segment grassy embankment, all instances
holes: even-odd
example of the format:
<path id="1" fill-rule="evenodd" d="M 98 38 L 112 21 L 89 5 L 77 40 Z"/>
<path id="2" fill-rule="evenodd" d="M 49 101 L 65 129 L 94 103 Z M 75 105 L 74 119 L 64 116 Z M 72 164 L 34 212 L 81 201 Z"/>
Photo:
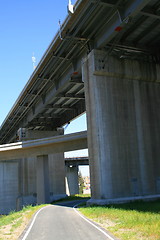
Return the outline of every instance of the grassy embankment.
<path id="1" fill-rule="evenodd" d="M 105 206 L 96 206 L 88 207 L 84 206 L 79 209 L 85 216 L 89 218 L 98 223 L 112 233 L 117 237 L 122 240 L 160 240 L 160 201 L 156 201 L 154 202 L 136 202 L 132 203 L 115 205 Z M 46 205 L 32 207 L 30 206 L 23 208 L 23 210 L 18 212 L 13 212 L 6 216 L 0 216 L 0 240 L 5 240 L 9 239 L 14 240 L 18 239 L 18 238 L 25 228 L 29 221 L 33 215 L 37 210 Z M 63 201 L 69 200 L 82 199 L 81 196 L 72 196 L 67 199 L 63 199 Z M 88 196 L 82 196 L 84 197 L 88 197 Z"/>
<path id="2" fill-rule="evenodd" d="M 8 215 L 0 215 L 0 240 L 17 240 L 18 238 L 22 233 L 28 224 L 30 220 L 36 211 L 45 206 L 47 205 L 40 205 L 38 206 L 28 206 L 24 207 L 21 211 L 17 212 L 14 211 L 12 212 Z M 90 196 L 88 195 L 78 195 L 74 196 L 71 196 L 66 199 L 66 198 L 59 201 L 69 201 L 87 198 Z"/>
<path id="3" fill-rule="evenodd" d="M 13 240 L 17 240 L 28 224 L 34 213 L 39 209 L 46 205 L 42 205 L 38 206 L 30 206 L 24 207 L 21 211 L 17 212 L 12 212 L 8 215 L 1 215 L 0 218 L 0 240 L 9 240 L 7 239 Z"/>
<path id="4" fill-rule="evenodd" d="M 83 205 L 79 210 L 84 215 L 90 219 L 98 223 L 107 230 L 113 234 L 113 235 L 122 240 L 160 240 L 160 201 L 148 202 L 139 201 L 125 204 L 119 204 L 107 206 L 97 206 L 87 207 Z M 74 196 L 70 196 L 67 200 L 77 200 L 85 197 L 87 199 L 91 196 L 87 195 L 78 195 Z M 61 200 L 66 202 L 66 199 Z"/>
<path id="5" fill-rule="evenodd" d="M 102 206 L 84 207 L 80 208 L 80 212 L 84 214 L 87 217 L 98 223 L 114 235 L 120 239 L 125 240 L 160 240 L 160 201 L 156 201 L 154 202 L 137 202 L 125 204 L 114 205 L 106 206 Z"/>

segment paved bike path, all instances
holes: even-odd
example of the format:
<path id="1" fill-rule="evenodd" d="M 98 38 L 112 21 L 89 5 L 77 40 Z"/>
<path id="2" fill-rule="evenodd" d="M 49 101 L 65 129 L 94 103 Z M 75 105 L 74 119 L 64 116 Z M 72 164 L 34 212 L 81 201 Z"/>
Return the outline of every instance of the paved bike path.
<path id="1" fill-rule="evenodd" d="M 90 223 L 83 218 L 76 212 L 74 208 L 72 208 L 73 203 L 70 203 L 71 208 L 67 206 L 51 205 L 44 208 L 39 211 L 34 220 L 34 222 L 31 227 L 26 233 L 22 239 L 23 240 L 114 240 L 114 238 L 113 238 L 106 233 L 106 234 L 102 232 L 95 227 Z"/>

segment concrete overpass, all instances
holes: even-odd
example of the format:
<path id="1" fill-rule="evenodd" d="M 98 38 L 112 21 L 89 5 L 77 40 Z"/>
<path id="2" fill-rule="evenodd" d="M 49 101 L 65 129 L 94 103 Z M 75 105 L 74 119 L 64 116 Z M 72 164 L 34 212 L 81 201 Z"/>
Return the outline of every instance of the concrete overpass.
<path id="1" fill-rule="evenodd" d="M 66 196 L 65 192 L 69 195 L 79 193 L 78 184 L 78 164 L 88 164 L 88 159 L 77 158 L 67 159 L 64 160 L 64 155 L 61 153 L 73 150 L 77 150 L 87 148 L 87 131 L 81 132 L 72 134 L 56 136 L 52 137 L 21 142 L 0 145 L 0 166 L 1 178 L 0 187 L 1 191 L 0 206 L 0 213 L 5 214 L 14 209 L 21 209 L 22 206 L 27 204 L 36 203 L 40 204 L 46 202 L 46 203 Z M 26 166 L 22 165 L 31 162 L 32 175 L 34 175 L 34 179 L 30 182 L 35 192 L 34 197 L 29 194 L 26 196 L 27 191 L 25 190 L 29 176 L 26 176 Z M 31 169 L 29 168 L 27 173 L 31 173 Z M 66 181 L 66 191 L 65 188 L 64 179 Z M 70 164 L 74 165 L 71 170 Z M 51 185 L 55 184 L 56 189 Z M 3 189 L 7 189 L 7 191 L 3 191 Z M 54 193 L 51 192 L 54 189 Z"/>
<path id="2" fill-rule="evenodd" d="M 83 165 L 84 166 L 89 165 L 89 162 L 88 157 L 74 157 L 72 158 L 65 158 L 66 176 L 66 191 L 67 195 L 72 195 L 79 194 L 79 187 L 78 174 L 79 166 Z"/>
<path id="3" fill-rule="evenodd" d="M 87 148 L 87 133 L 85 130 L 84 132 L 80 132 L 71 134 L 64 135 L 51 137 L 47 138 L 39 139 L 27 141 L 0 145 L 0 161 L 5 161 L 14 159 L 18 159 L 24 157 L 33 157 L 41 155 L 45 155 L 57 153 L 67 152 L 72 150 L 76 150 L 83 149 Z M 73 157 L 72 161 L 77 161 Z M 71 162 L 69 160 L 69 159 L 65 161 Z"/>
<path id="4" fill-rule="evenodd" d="M 79 115 L 86 111 L 87 117 L 87 128 L 91 179 L 92 197 L 91 202 L 106 202 L 117 199 L 133 199 L 137 196 L 141 197 L 150 196 L 159 197 L 160 191 L 160 174 L 159 159 L 160 151 L 159 147 L 160 139 L 159 133 L 160 129 L 160 115 L 159 111 L 160 99 L 160 20 L 160 4 L 158 0 L 78 0 L 75 5 L 73 14 L 69 14 L 51 43 L 31 77 L 0 128 L 0 138 L 1 144 L 8 143 L 23 139 L 50 137 L 54 134 L 59 135 L 58 129 Z"/>
<path id="5" fill-rule="evenodd" d="M 77 166 L 84 165 L 89 165 L 89 160 L 87 156 L 83 156 L 85 157 L 75 157 L 65 158 L 65 165 L 68 166 L 74 166 L 79 165 Z"/>

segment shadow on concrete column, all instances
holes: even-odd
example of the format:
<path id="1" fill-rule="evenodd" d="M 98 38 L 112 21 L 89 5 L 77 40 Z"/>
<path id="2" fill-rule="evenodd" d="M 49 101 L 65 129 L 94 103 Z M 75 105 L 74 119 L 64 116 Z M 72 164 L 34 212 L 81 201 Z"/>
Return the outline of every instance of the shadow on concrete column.
<path id="1" fill-rule="evenodd" d="M 113 56 L 107 56 L 106 52 L 97 50 L 93 50 L 83 64 L 82 73 L 85 89 L 86 108 L 87 116 L 88 142 L 90 164 L 92 201 L 94 203 L 104 203 L 119 202 L 137 199 L 152 198 L 160 197 L 159 193 L 160 165 L 159 161 L 160 151 L 159 144 L 160 146 L 160 110 L 160 84 L 158 83 L 160 75 L 159 66 L 153 63 L 140 61 L 131 59 L 123 59 Z"/>
<path id="2" fill-rule="evenodd" d="M 48 155 L 40 155 L 42 156 L 37 156 L 37 204 L 41 204 L 48 203 L 50 202 L 50 198 L 49 181 L 49 174 L 48 159 Z"/>
<path id="3" fill-rule="evenodd" d="M 79 193 L 78 177 L 78 166 L 66 166 L 66 191 L 67 195 L 74 195 Z"/>

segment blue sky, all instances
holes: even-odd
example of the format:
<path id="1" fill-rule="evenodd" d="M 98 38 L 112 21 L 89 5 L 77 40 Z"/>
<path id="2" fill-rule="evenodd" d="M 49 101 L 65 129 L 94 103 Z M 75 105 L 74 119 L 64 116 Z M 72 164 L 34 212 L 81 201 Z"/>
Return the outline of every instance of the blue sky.
<path id="1" fill-rule="evenodd" d="M 33 52 L 36 59 L 36 65 L 39 62 L 59 28 L 58 21 L 63 22 L 67 14 L 67 8 L 68 0 L 14 0 L 16 1 L 8 0 L 1 0 L 0 17 L 0 72 L 1 93 L 0 96 L 0 125 L 1 125 L 23 88 L 29 79 L 33 71 L 32 58 Z M 86 130 L 86 118 L 84 114 L 78 119 L 70 124 L 64 133 L 68 133 Z M 81 151 L 77 155 L 86 155 L 86 151 Z M 75 153 L 70 154 L 74 156 L 78 153 L 73 152 Z M 77 1 L 72 0 L 72 5 Z"/>
<path id="2" fill-rule="evenodd" d="M 33 51 L 36 58 L 36 63 L 38 63 L 58 30 L 59 26 L 58 24 L 59 20 L 63 21 L 67 15 L 67 8 L 68 0 L 17 0 L 14 1 L 10 0 L 1 0 L 0 15 L 0 35 L 1 33 L 0 42 L 0 77 L 1 89 L 0 102 L 1 106 L 0 113 L 0 126 L 9 111 L 28 80 L 33 70 L 32 63 L 32 57 Z M 71 1 L 74 5 L 75 0 Z"/>

